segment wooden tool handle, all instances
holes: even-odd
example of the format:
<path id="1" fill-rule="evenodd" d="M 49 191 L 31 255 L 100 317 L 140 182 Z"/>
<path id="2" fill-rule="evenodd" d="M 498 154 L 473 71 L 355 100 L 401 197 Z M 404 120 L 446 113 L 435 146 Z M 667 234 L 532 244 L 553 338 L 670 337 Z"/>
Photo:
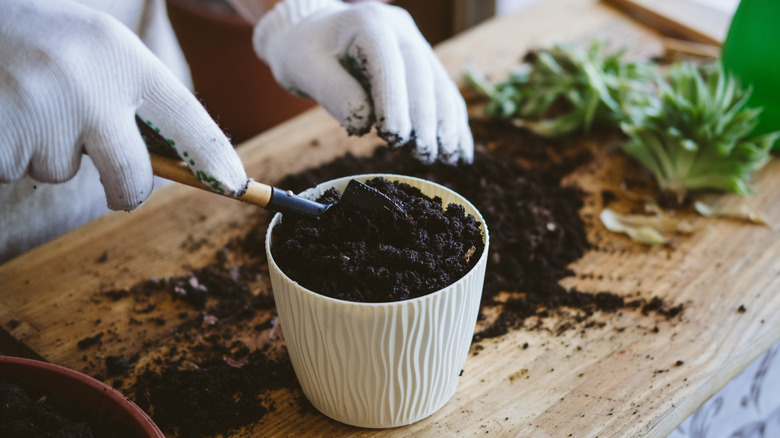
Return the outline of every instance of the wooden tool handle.
<path id="1" fill-rule="evenodd" d="M 180 161 L 151 153 L 150 155 L 153 173 L 157 176 L 170 180 L 214 193 L 197 178 L 186 164 Z M 273 191 L 273 187 L 250 180 L 248 184 L 246 193 L 240 197 L 232 198 L 240 200 L 244 202 L 262 207 L 267 207 L 271 199 Z"/>
<path id="2" fill-rule="evenodd" d="M 685 57 L 689 57 L 701 59 L 714 58 L 719 58 L 721 51 L 720 47 L 716 46 L 677 39 L 667 37 L 662 40 L 664 48 L 664 59 L 670 61 L 676 61 Z"/>

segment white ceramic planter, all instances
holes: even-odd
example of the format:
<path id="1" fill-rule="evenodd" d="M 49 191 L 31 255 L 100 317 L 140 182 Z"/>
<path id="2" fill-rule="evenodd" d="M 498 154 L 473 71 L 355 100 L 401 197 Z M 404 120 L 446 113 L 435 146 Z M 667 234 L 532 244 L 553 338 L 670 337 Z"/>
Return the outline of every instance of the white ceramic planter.
<path id="1" fill-rule="evenodd" d="M 383 303 L 361 303 L 334 299 L 308 290 L 286 276 L 275 263 L 271 253 L 273 227 L 281 221 L 281 214 L 274 215 L 266 236 L 266 250 L 275 300 L 284 336 L 294 369 L 306 397 L 322 413 L 343 423 L 368 428 L 385 428 L 406 425 L 430 416 L 444 405 L 453 395 L 470 346 L 477 318 L 484 279 L 488 249 L 488 231 L 480 214 L 469 202 L 455 192 L 429 181 L 405 176 L 382 174 L 372 174 L 335 179 L 303 192 L 303 196 L 315 199 L 332 186 L 343 192 L 350 179 L 355 178 L 363 181 L 378 176 L 394 181 L 404 182 L 419 188 L 425 195 L 442 197 L 444 207 L 450 203 L 460 204 L 481 223 L 485 248 L 475 267 L 462 278 L 448 287 L 425 296 L 406 301 Z"/>

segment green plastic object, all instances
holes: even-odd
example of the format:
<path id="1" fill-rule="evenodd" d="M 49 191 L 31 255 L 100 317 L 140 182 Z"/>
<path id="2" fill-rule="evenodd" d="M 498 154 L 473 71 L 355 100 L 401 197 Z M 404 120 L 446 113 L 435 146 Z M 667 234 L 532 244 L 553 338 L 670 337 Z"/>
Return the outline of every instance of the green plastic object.
<path id="1" fill-rule="evenodd" d="M 759 135 L 780 130 L 780 0 L 741 0 L 733 17 L 726 39 L 722 48 L 722 62 L 725 69 L 736 75 L 744 86 L 750 86 L 754 89 L 747 106 L 764 108 L 759 117 L 759 122 L 753 133 Z M 780 141 L 775 141 L 774 150 L 780 149 Z"/>

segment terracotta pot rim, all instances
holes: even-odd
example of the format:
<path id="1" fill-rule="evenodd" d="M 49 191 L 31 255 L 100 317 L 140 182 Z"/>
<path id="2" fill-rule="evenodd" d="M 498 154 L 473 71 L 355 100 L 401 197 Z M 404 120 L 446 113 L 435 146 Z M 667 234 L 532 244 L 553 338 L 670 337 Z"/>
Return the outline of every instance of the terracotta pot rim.
<path id="1" fill-rule="evenodd" d="M 41 377 L 46 376 L 64 382 L 75 383 L 94 395 L 104 400 L 111 411 L 125 414 L 125 418 L 130 417 L 139 427 L 147 437 L 155 437 L 164 438 L 164 435 L 149 416 L 137 405 L 117 390 L 101 381 L 82 373 L 66 367 L 42 361 L 18 357 L 0 355 L 0 370 L 3 375 L 29 379 L 29 373 L 22 373 L 18 371 L 32 370 L 34 375 Z M 35 388 L 35 381 L 30 381 L 31 385 Z"/>
<path id="2" fill-rule="evenodd" d="M 237 27 L 254 28 L 253 24 L 244 19 L 236 13 L 223 12 L 206 8 L 199 6 L 197 2 L 193 2 L 190 0 L 167 0 L 168 6 L 177 8 L 183 12 L 195 16 L 201 20 L 215 22 L 226 26 Z"/>

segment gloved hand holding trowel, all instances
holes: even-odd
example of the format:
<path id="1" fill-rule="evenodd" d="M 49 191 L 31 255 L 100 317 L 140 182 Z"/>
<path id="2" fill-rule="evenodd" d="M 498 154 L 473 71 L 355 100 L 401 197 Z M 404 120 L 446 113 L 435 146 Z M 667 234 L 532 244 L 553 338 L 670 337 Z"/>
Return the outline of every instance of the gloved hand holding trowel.
<path id="1" fill-rule="evenodd" d="M 242 194 L 248 182 L 243 168 L 229 141 L 188 89 L 144 45 L 140 39 L 113 17 L 69 0 L 5 0 L 0 12 L 0 199 L 0 263 L 105 212 L 105 205 L 114 210 L 132 210 L 145 201 L 152 192 L 153 176 L 148 154 L 135 123 L 136 114 L 159 130 L 196 173 L 214 189 L 233 196 Z M 314 98 L 352 134 L 364 134 L 375 124 L 380 135 L 395 147 L 415 139 L 415 154 L 424 161 L 469 162 L 473 156 L 473 142 L 468 128 L 465 102 L 409 16 L 398 8 L 380 4 L 348 5 L 336 0 L 286 0 L 260 19 L 255 29 L 254 42 L 258 55 L 269 64 L 277 80 L 290 91 Z M 161 0 L 135 0 L 145 12 L 165 13 Z M 81 0 L 94 5 L 100 0 Z"/>

